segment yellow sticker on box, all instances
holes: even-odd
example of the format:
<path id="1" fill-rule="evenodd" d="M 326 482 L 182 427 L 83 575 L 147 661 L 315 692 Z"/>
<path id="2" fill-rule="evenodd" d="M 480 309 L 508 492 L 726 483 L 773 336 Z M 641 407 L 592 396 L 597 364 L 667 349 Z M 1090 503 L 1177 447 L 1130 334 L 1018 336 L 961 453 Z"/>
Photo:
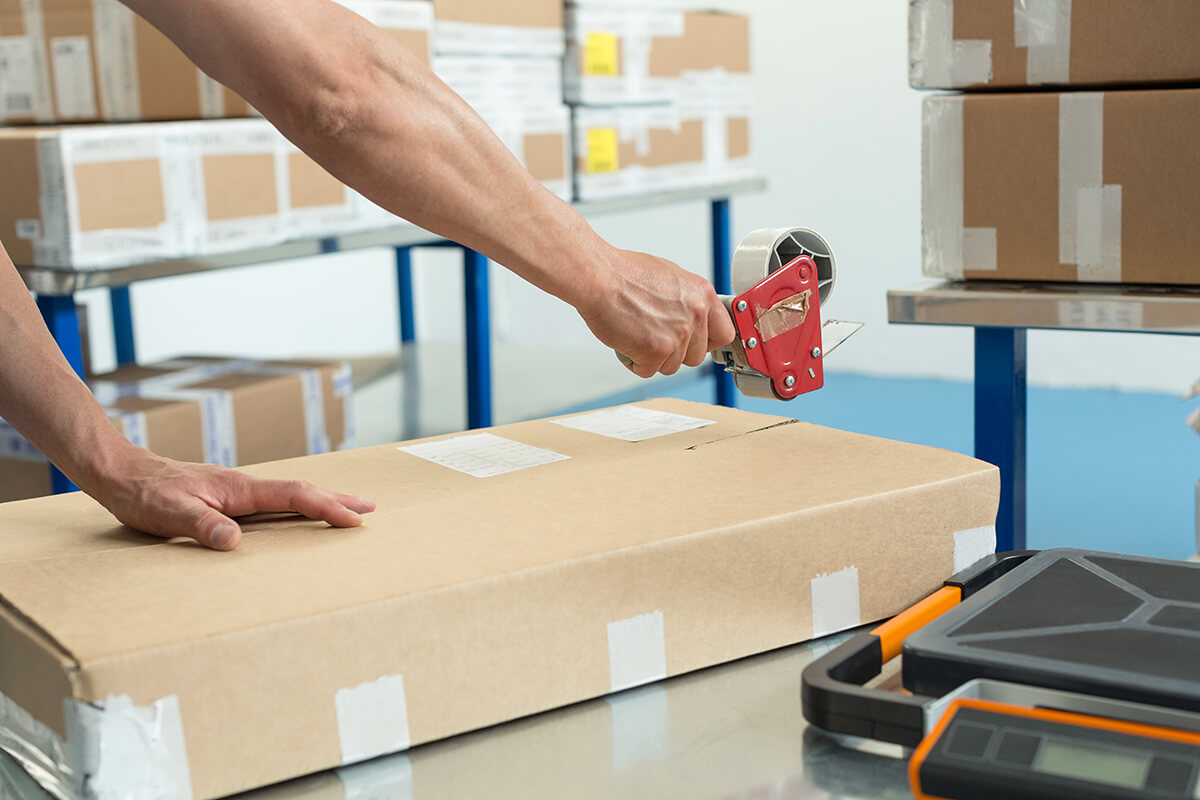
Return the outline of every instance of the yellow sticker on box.
<path id="1" fill-rule="evenodd" d="M 613 172 L 619 170 L 618 139 L 617 129 L 613 128 L 593 128 L 587 130 L 587 150 L 586 169 L 589 174 Z"/>
<path id="2" fill-rule="evenodd" d="M 618 40 L 616 34 L 597 32 L 589 32 L 587 36 L 584 59 L 584 75 L 615 76 L 619 75 L 618 54 Z"/>

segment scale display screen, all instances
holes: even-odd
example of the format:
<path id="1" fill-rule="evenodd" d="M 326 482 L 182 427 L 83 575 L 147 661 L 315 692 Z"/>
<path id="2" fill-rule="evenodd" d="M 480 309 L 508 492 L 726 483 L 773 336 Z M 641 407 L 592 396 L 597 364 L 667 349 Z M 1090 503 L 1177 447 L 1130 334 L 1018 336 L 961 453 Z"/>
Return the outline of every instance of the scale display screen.
<path id="1" fill-rule="evenodd" d="M 1143 789 L 1152 763 L 1152 754 L 1122 751 L 1052 738 L 1043 741 L 1032 768 L 1040 773 L 1103 783 L 1133 789 Z"/>

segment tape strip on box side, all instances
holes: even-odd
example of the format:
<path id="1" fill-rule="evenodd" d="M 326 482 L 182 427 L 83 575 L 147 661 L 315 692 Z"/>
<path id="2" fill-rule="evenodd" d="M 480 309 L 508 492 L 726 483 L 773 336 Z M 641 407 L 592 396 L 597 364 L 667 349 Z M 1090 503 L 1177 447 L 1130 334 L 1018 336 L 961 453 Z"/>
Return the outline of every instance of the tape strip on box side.
<path id="1" fill-rule="evenodd" d="M 981 559 L 995 553 L 997 538 L 995 524 L 976 528 L 958 531 L 954 532 L 954 570 L 955 574 L 969 567 Z"/>
<path id="2" fill-rule="evenodd" d="M 343 765 L 349 764 L 408 749 L 411 742 L 403 677 L 399 675 L 388 675 L 353 687 L 340 689 L 334 697 Z"/>
<path id="3" fill-rule="evenodd" d="M 1014 0 L 1014 41 L 1017 48 L 1027 48 L 1027 70 L 1026 83 L 1031 86 L 1051 84 L 1067 84 L 1070 80 L 1071 30 L 1072 0 Z"/>
<path id="4" fill-rule="evenodd" d="M 44 123 L 54 122 L 54 108 L 51 87 L 50 61 L 46 45 L 42 0 L 21 0 L 21 5 L 24 16 L 25 34 L 29 38 L 33 63 L 33 83 L 34 117 L 36 121 Z"/>
<path id="5" fill-rule="evenodd" d="M 664 619 L 662 612 L 656 611 L 609 623 L 607 629 L 610 676 L 610 691 L 617 692 L 661 680 L 667 676 Z"/>
<path id="6" fill-rule="evenodd" d="M 924 99 L 923 108 L 922 168 L 923 249 L 923 274 L 931 277 L 962 278 L 964 267 L 963 239 L 964 171 L 963 119 L 964 99 L 960 96 L 935 96 Z"/>
<path id="7" fill-rule="evenodd" d="M 0 692 L 0 750 L 8 754 L 36 784 L 57 800 L 74 800 L 83 796 L 83 775 L 70 763 L 66 745 L 58 734 L 36 719 L 4 694 Z"/>
<path id="8" fill-rule="evenodd" d="M 1121 258 L 1122 190 L 1119 184 L 1105 185 L 1103 180 L 1104 120 L 1104 94 L 1097 92 L 1071 92 L 1059 94 L 1059 263 L 1077 265 L 1079 281 L 1102 282 L 1120 282 L 1122 270 Z"/>
<path id="9" fill-rule="evenodd" d="M 909 37 L 910 85 L 916 88 L 960 88 L 990 83 L 992 77 L 991 40 L 954 40 L 954 0 L 911 0 L 909 16 Z"/>
<path id="10" fill-rule="evenodd" d="M 127 121 L 140 119 L 142 115 L 134 13 L 117 0 L 92 0 L 96 54 L 99 82 L 102 119 Z"/>
<path id="11" fill-rule="evenodd" d="M 836 572 L 815 577 L 811 582 L 812 617 L 813 629 L 812 638 L 818 638 L 862 625 L 859 574 L 857 567 L 851 566 Z"/>

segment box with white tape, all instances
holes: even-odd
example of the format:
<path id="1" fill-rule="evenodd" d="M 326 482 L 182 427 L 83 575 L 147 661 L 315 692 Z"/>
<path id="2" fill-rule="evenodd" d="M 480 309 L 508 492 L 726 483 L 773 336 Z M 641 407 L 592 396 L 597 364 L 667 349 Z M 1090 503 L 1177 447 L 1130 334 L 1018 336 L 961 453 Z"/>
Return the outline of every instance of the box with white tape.
<path id="1" fill-rule="evenodd" d="M 532 421 L 450 436 L 248 467 L 250 474 L 305 481 L 374 499 L 379 506 L 360 529 L 338 531 L 295 517 L 248 520 L 240 549 L 223 554 L 131 533 L 85 496 L 63 496 L 0 506 L 0 710 L 4 740 L 39 754 L 40 778 L 98 798 L 125 797 L 135 786 L 154 786 L 156 798 L 205 800 L 393 752 L 872 622 L 900 612 L 994 547 L 999 478 L 995 467 L 952 452 L 845 433 L 788 419 L 674 400 L 658 400 L 565 418 Z"/>
<path id="2" fill-rule="evenodd" d="M 532 175 L 560 198 L 570 200 L 572 196 L 571 121 L 569 109 L 560 103 L 540 108 L 519 108 L 490 105 L 480 106 L 477 110 L 485 121 Z"/>
<path id="3" fill-rule="evenodd" d="M 505 109 L 511 108 L 526 109 L 561 105 L 563 101 L 562 61 L 558 58 L 544 57 L 439 55 L 434 58 L 433 67 L 436 74 L 469 104 L 477 108 L 491 107 Z"/>
<path id="4" fill-rule="evenodd" d="M 162 33 L 116 0 L 36 0 L 0 6 L 0 121 L 15 123 L 181 120 L 255 116 L 255 112 L 240 96 L 205 75 Z M 433 14 L 429 0 L 338 0 L 344 5 L 386 31 L 428 63 Z"/>
<path id="5" fill-rule="evenodd" d="M 565 95 L 568 103 L 595 106 L 607 106 L 631 103 L 656 103 L 677 101 L 682 93 L 686 52 L 684 44 L 684 15 L 682 11 L 656 7 L 628 8 L 613 8 L 582 3 L 567 7 L 565 19 L 567 43 L 564 65 Z"/>
<path id="6" fill-rule="evenodd" d="M 937 89 L 1013 88 L 1043 86 L 1107 87 L 1194 84 L 1200 80 L 1200 49 L 1195 46 L 1195 34 L 1200 28 L 1200 5 L 1193 0 L 1156 0 L 1147 3 L 1118 0 L 911 0 L 909 4 L 909 78 L 913 88 Z"/>
<path id="7" fill-rule="evenodd" d="M 1193 223 L 1200 210 L 1200 153 L 1194 133 L 1200 128 L 1200 89 L 1134 91 L 944 95 L 925 98 L 923 117 L 923 273 L 929 277 L 1098 283 L 1200 285 L 1200 266 L 1193 255 L 1200 250 L 1200 229 Z"/>
<path id="8" fill-rule="evenodd" d="M 561 57 L 564 51 L 563 6 L 562 0 L 454 0 L 433 0 L 435 20 L 434 25 L 433 48 L 436 54 L 521 56 L 528 57 Z"/>
<path id="9" fill-rule="evenodd" d="M 350 366 L 342 361 L 261 361 L 199 357 L 169 361 L 147 367 L 128 366 L 88 379 L 89 386 L 116 426 L 132 442 L 162 456 L 184 461 L 236 466 L 344 449 L 355 445 Z M 44 496 L 51 492 L 48 461 L 17 432 L 0 419 L 0 502 Z"/>

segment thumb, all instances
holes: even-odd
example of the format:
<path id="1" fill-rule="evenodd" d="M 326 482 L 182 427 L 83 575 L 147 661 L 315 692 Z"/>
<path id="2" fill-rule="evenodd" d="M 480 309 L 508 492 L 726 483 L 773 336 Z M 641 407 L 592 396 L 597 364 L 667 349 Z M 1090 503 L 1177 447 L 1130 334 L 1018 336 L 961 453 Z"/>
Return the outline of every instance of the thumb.
<path id="1" fill-rule="evenodd" d="M 242 533 L 239 525 L 231 519 L 201 501 L 197 500 L 194 507 L 187 509 L 178 519 L 177 525 L 179 529 L 168 531 L 171 535 L 188 537 L 211 549 L 226 551 L 234 550 L 241 543 Z"/>

